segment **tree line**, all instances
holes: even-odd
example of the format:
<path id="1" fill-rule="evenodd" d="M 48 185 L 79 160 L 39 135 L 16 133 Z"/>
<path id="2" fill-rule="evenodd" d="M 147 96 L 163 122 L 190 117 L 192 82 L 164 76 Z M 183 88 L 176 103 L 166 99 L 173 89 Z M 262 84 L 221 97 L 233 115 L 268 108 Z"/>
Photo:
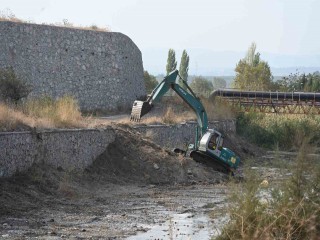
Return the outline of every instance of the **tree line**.
<path id="1" fill-rule="evenodd" d="M 223 78 L 219 77 L 214 77 L 211 81 L 204 77 L 200 76 L 196 76 L 189 85 L 196 94 L 200 96 L 208 97 L 211 92 L 216 88 L 226 88 L 226 82 Z M 186 50 L 183 50 L 180 62 L 179 69 L 179 73 L 182 79 L 189 83 L 189 73 L 188 75 L 189 68 L 189 64 L 190 58 Z M 169 49 L 168 54 L 166 68 L 166 73 L 167 75 L 171 72 L 177 69 L 176 53 L 173 49 Z M 151 75 L 148 71 L 144 71 L 144 77 L 146 89 L 149 94 L 156 86 L 157 86 L 158 82 L 155 76 Z M 186 88 L 181 79 L 178 79 L 178 83 L 184 88 Z"/>
<path id="2" fill-rule="evenodd" d="M 256 51 L 257 47 L 255 43 L 253 42 L 248 49 L 244 58 L 239 60 L 235 68 L 236 75 L 232 83 L 232 87 L 240 90 L 259 91 L 282 91 L 286 92 L 293 91 L 297 91 L 320 92 L 320 72 L 318 71 L 313 73 L 307 74 L 297 72 L 284 77 L 276 81 L 273 81 L 272 73 L 268 62 L 261 59 L 261 54 Z M 226 87 L 226 81 L 220 77 L 215 77 L 210 80 L 201 76 L 196 76 L 189 85 L 196 94 L 200 96 L 208 97 L 209 95 L 214 89 Z M 184 80 L 188 82 L 189 61 L 190 59 L 186 50 L 183 50 L 180 63 L 179 70 L 180 75 Z M 166 67 L 166 73 L 167 75 L 177 68 L 177 64 L 175 51 L 173 49 L 169 49 Z M 158 83 L 155 76 L 151 75 L 145 70 L 144 75 L 146 88 L 148 93 L 149 93 L 155 88 Z M 183 87 L 185 87 L 181 80 L 179 78 L 179 84 Z"/>
<path id="3" fill-rule="evenodd" d="M 259 52 L 256 52 L 256 44 L 252 43 L 247 52 L 246 56 L 238 62 L 235 69 L 236 73 L 235 79 L 233 83 L 233 87 L 243 90 L 262 91 L 281 91 L 286 92 L 297 91 L 316 92 L 320 92 L 320 72 L 318 71 L 311 73 L 307 74 L 298 72 L 290 74 L 276 81 L 273 81 L 273 77 L 269 66 L 266 61 L 261 60 Z"/>

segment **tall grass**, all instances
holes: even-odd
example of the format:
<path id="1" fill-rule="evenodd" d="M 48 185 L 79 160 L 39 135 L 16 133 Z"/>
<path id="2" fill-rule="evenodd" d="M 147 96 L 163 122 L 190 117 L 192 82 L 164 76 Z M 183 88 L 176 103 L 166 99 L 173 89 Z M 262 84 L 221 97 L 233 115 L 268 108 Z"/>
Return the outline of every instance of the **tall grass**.
<path id="1" fill-rule="evenodd" d="M 33 127 L 42 128 L 60 128 L 81 127 L 85 125 L 78 106 L 77 102 L 72 97 L 66 96 L 56 100 L 46 97 L 26 101 L 26 102 L 18 106 L 14 105 L 9 106 L 3 103 L 0 103 L 0 131 L 5 131 L 26 130 Z"/>
<path id="2" fill-rule="evenodd" d="M 0 131 L 11 131 L 17 128 L 18 126 L 19 125 L 24 125 L 25 115 L 20 112 L 18 112 L 13 109 L 8 107 L 6 104 L 0 103 Z"/>
<path id="3" fill-rule="evenodd" d="M 37 99 L 30 100 L 25 103 L 23 107 L 23 111 L 28 115 L 40 119 L 45 119 L 50 122 L 57 127 L 72 127 L 81 125 L 82 116 L 77 103 L 75 99 L 69 96 L 65 96 L 55 100 L 48 97 L 44 97 Z"/>
<path id="4" fill-rule="evenodd" d="M 227 102 L 220 99 L 219 100 L 214 102 L 209 98 L 201 98 L 201 101 L 207 113 L 209 121 L 210 120 L 215 120 L 232 119 L 236 118 L 236 114 L 229 104 Z"/>
<path id="5" fill-rule="evenodd" d="M 242 113 L 237 118 L 237 133 L 245 137 L 249 141 L 257 144 L 263 147 L 270 148 L 277 146 L 283 149 L 291 150 L 292 149 L 297 149 L 301 146 L 301 142 L 306 136 L 310 136 L 310 143 L 319 143 L 320 137 L 320 116 L 300 115 L 280 115 L 272 114 L 250 113 Z"/>
<path id="6" fill-rule="evenodd" d="M 221 234 L 217 240 L 246 239 L 319 239 L 320 233 L 320 166 L 319 162 L 313 162 L 306 156 L 311 151 L 305 141 L 302 145 L 296 161 L 291 168 L 292 175 L 286 181 L 278 183 L 272 182 L 268 190 L 261 184 L 262 180 L 253 170 L 247 170 L 245 182 L 232 188 L 232 193 L 229 200 L 229 209 L 230 221 L 223 229 Z"/>

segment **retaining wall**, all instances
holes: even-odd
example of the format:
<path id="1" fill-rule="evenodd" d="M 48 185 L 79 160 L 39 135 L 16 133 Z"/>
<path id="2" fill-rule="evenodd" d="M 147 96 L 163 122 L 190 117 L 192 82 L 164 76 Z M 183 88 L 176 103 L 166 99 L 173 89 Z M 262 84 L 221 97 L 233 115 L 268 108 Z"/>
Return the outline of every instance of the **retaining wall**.
<path id="1" fill-rule="evenodd" d="M 29 97 L 36 97 L 47 95 L 56 98 L 65 95 L 72 95 L 77 99 L 82 110 L 115 110 L 119 108 L 131 108 L 134 100 L 141 96 L 146 94 L 143 77 L 143 68 L 141 52 L 131 39 L 122 33 L 114 32 L 105 32 L 44 25 L 0 21 L 0 68 L 7 67 L 12 67 L 17 75 L 31 86 L 32 91 Z"/>
<path id="2" fill-rule="evenodd" d="M 116 136 L 112 128 L 100 130 L 93 129 L 83 130 L 60 130 L 36 132 L 4 133 L 0 133 L 0 177 L 8 177 L 17 172 L 22 172 L 28 169 L 34 163 L 43 163 L 68 170 L 77 169 L 81 170 L 90 165 L 99 155 L 105 151 L 109 144 L 114 141 L 115 137 Z"/>
<path id="3" fill-rule="evenodd" d="M 170 149 L 174 147 L 183 148 L 183 149 L 190 143 L 194 143 L 197 123 L 195 122 L 187 122 L 183 124 L 172 125 L 168 125 L 136 126 L 135 129 L 146 136 L 151 139 L 156 143 L 163 147 L 169 148 Z M 209 122 L 209 128 L 215 128 L 223 134 L 234 133 L 236 132 L 236 124 L 235 120 L 223 120 L 219 121 Z"/>
<path id="4" fill-rule="evenodd" d="M 104 129 L 88 129 L 66 130 L 58 130 L 35 132 L 22 132 L 0 133 L 0 177 L 9 177 L 13 175 L 17 172 L 22 172 L 31 167 L 33 163 L 44 163 L 56 167 L 61 167 L 66 170 L 81 170 L 92 164 L 95 159 L 107 149 L 108 145 L 115 140 L 116 134 L 112 128 Z M 150 138 L 159 145 L 170 149 L 174 147 L 185 148 L 185 144 L 194 142 L 196 122 L 188 122 L 184 124 L 171 125 L 137 126 L 134 128 L 143 135 Z M 227 121 L 219 121 L 210 123 L 210 128 L 215 128 L 225 134 L 235 131 L 235 120 L 229 120 Z"/>

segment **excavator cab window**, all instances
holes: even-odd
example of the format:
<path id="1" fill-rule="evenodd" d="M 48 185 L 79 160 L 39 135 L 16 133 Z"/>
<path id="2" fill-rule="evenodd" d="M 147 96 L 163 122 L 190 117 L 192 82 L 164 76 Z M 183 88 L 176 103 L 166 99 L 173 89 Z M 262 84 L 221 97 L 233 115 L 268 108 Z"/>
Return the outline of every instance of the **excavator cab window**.
<path id="1" fill-rule="evenodd" d="M 222 150 L 223 144 L 223 138 L 221 136 L 220 141 L 218 149 L 221 150 Z"/>
<path id="2" fill-rule="evenodd" d="M 211 149 L 215 150 L 218 147 L 216 146 L 220 147 L 219 144 L 220 135 L 216 133 L 213 133 L 211 137 L 208 144 L 208 148 Z"/>

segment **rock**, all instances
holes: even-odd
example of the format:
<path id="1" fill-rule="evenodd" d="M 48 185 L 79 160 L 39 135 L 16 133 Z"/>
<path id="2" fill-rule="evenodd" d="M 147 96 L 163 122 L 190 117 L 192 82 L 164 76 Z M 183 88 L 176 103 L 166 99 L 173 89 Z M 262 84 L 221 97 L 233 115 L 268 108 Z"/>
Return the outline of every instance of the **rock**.
<path id="1" fill-rule="evenodd" d="M 3 223 L 3 226 L 6 227 L 8 226 L 8 223 Z"/>
<path id="2" fill-rule="evenodd" d="M 47 233 L 50 235 L 55 236 L 58 234 L 54 231 L 52 231 Z"/>
<path id="3" fill-rule="evenodd" d="M 160 167 L 159 168 L 158 164 L 154 163 L 153 165 L 154 169 L 158 170 Z"/>
<path id="4" fill-rule="evenodd" d="M 266 179 L 264 180 L 260 183 L 260 186 L 264 188 L 268 187 L 269 183 Z"/>

